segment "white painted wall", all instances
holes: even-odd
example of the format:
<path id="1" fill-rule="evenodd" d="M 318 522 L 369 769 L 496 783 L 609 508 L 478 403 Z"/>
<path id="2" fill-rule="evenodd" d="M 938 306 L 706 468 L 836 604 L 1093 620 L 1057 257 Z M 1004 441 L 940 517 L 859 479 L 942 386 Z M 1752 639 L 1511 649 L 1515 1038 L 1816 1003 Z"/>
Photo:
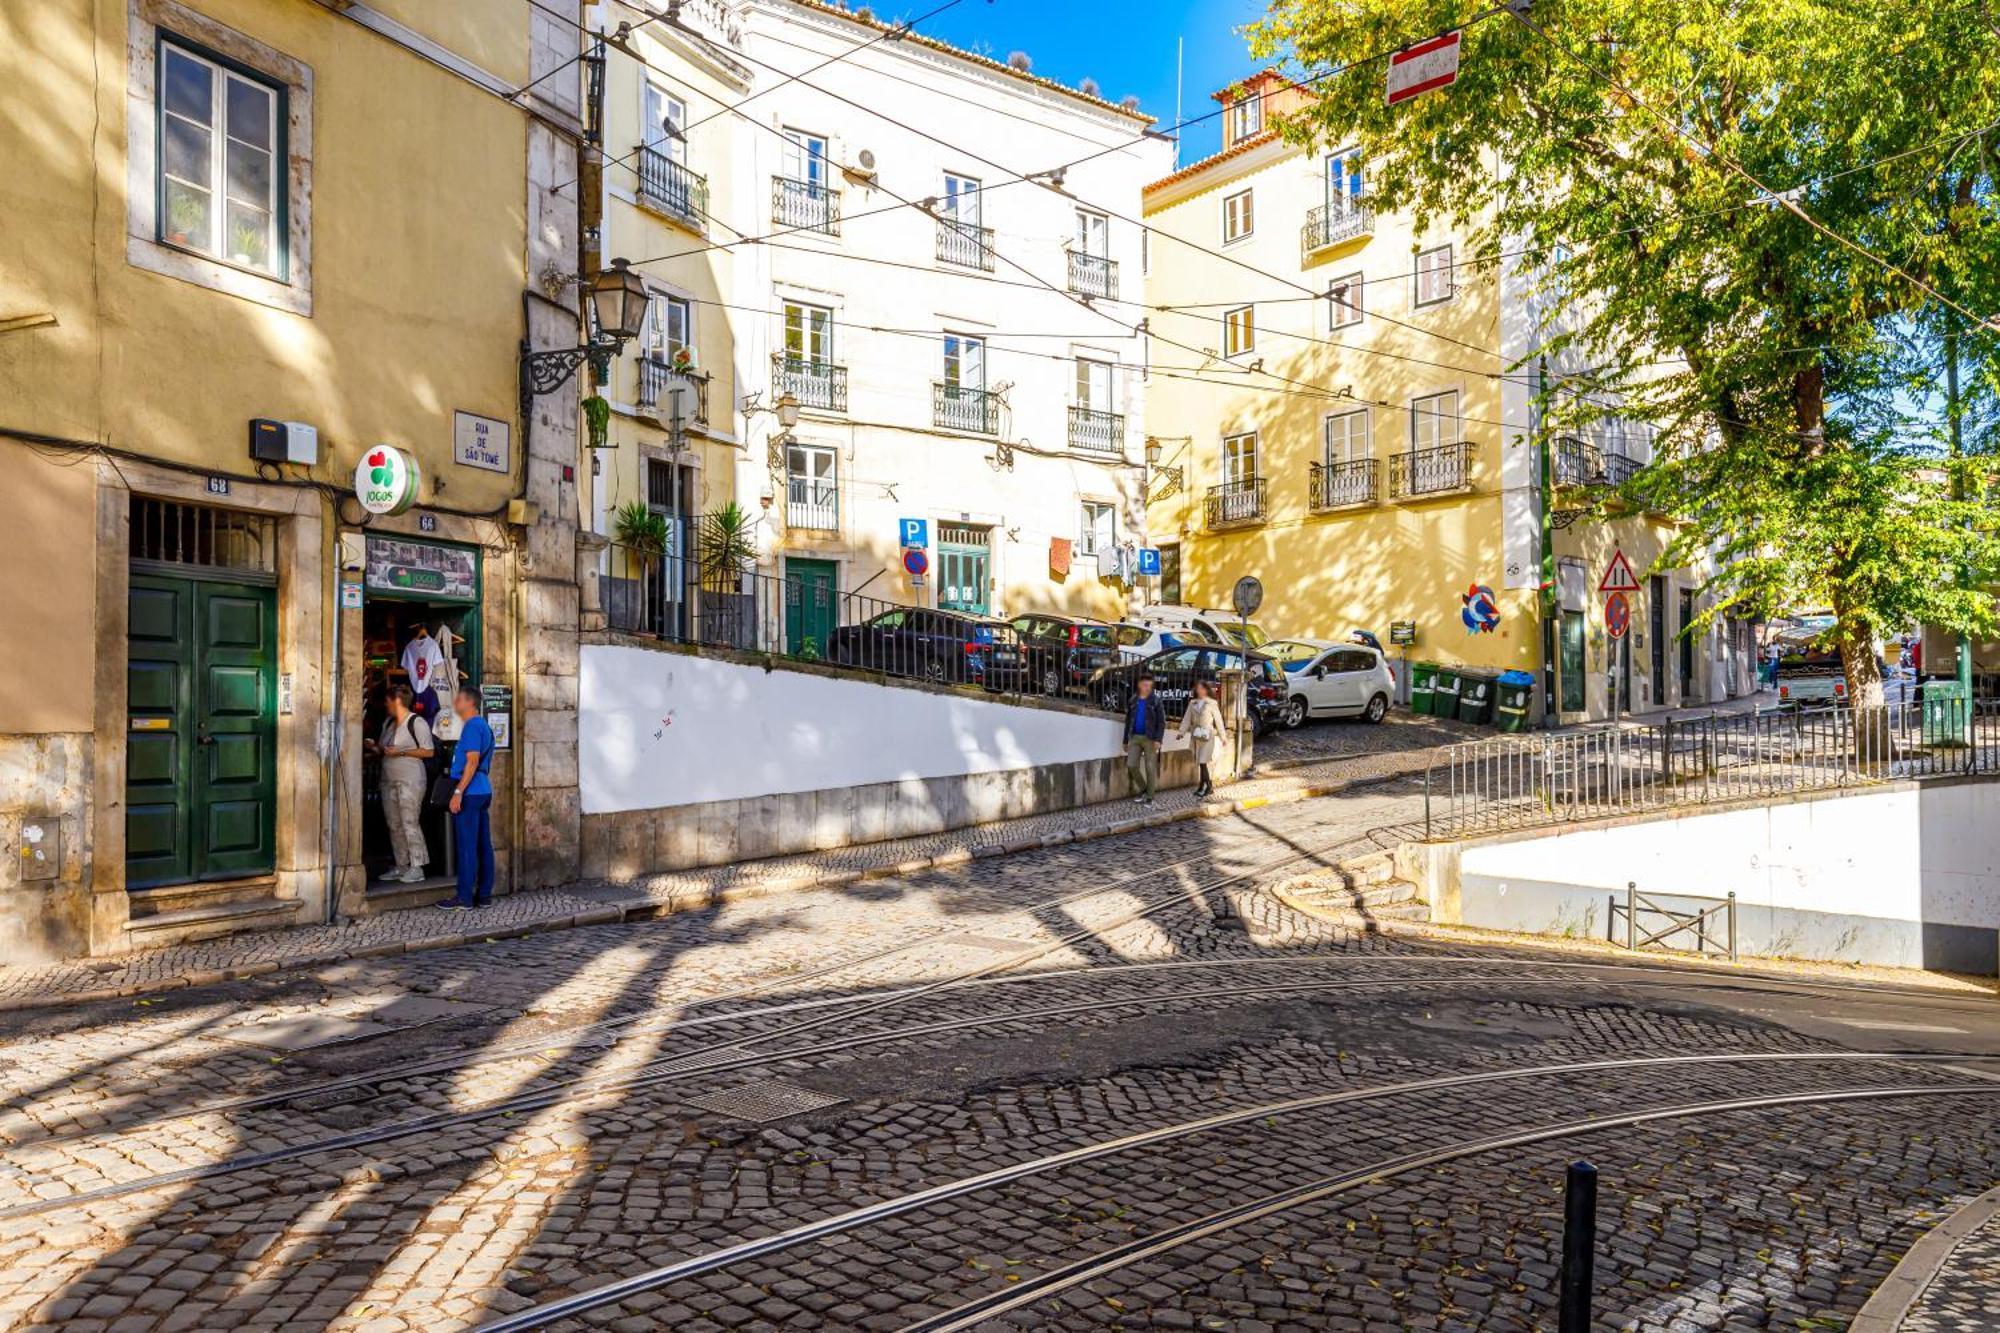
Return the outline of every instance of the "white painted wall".
<path id="1" fill-rule="evenodd" d="M 587 645 L 581 649 L 579 730 L 582 809 L 589 815 L 847 787 L 907 779 L 959 776 L 1110 757 L 1120 753 L 1120 721 L 853 680 L 613 645 Z"/>
<path id="2" fill-rule="evenodd" d="M 1589 829 L 1464 849 L 1459 867 L 1469 912 L 1474 898 L 1519 884 L 1622 891 L 1629 879 L 1643 892 L 1719 898 L 1734 890 L 1741 906 L 1981 928 L 2000 927 L 2000 784 L 1968 783 L 1898 789 Z"/>

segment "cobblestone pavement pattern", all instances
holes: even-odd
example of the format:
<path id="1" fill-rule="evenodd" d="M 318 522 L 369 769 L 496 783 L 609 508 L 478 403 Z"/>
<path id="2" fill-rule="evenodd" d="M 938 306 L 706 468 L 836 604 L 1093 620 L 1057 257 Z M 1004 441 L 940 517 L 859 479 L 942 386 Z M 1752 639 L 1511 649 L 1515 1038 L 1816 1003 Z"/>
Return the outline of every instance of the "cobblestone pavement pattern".
<path id="1" fill-rule="evenodd" d="M 1900 1327 L 1906 1333 L 1989 1333 L 2000 1328 L 2000 1213 L 1955 1246 L 1948 1259 L 1905 1315 Z"/>
<path id="2" fill-rule="evenodd" d="M 1832 1012 L 1850 1001 L 1820 987 L 1789 994 L 1679 973 L 1568 968 L 1532 953 L 1463 953 L 1289 912 L 1259 887 L 1298 871 L 1299 853 L 1369 846 L 1368 833 L 1408 818 L 1421 790 L 1407 782 L 867 880 L 713 903 L 681 913 L 8 1015 L 0 1057 L 0 1326 L 99 1333 L 250 1328 L 446 1331 L 852 1208 L 1059 1151 L 1233 1111 L 1256 1115 L 1033 1176 L 604 1306 L 568 1327 L 888 1330 L 1217 1208 L 1443 1142 L 1600 1114 L 1758 1094 L 1968 1082 L 1955 1066 L 1884 1060 L 1751 1061 L 1750 1056 L 1835 1054 L 1836 1044 L 1787 1020 L 1784 1003 Z M 1587 1151 L 1606 1173 L 1602 1311 L 1612 1328 L 1799 1328 L 1851 1314 L 1931 1218 L 1990 1186 L 2000 1168 L 2000 1097 L 1802 1106 L 1648 1125 L 1399 1175 L 1157 1257 L 988 1321 L 990 1328 L 1525 1329 L 1547 1325 L 1564 1159 Z M 588 1082 L 596 1090 L 345 1149 L 322 1139 Z M 1991 1033 L 1985 1008 L 1926 999 L 1914 1024 Z M 1681 1055 L 1745 1056 L 1741 1062 L 1521 1073 L 1543 1066 Z M 220 1162 L 228 1171 L 86 1200 L 69 1196 Z M 1365 1097 L 1282 1112 L 1264 1107 L 1337 1091 Z M 1511 1076 L 1468 1086 L 1399 1086 L 1474 1072 Z"/>

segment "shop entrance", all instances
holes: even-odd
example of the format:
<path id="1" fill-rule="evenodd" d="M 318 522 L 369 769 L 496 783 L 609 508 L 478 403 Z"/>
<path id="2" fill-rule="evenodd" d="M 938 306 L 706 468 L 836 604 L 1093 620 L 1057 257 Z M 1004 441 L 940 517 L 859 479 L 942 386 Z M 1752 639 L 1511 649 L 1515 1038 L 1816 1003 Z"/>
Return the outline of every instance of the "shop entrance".
<path id="1" fill-rule="evenodd" d="M 479 636 L 479 562 L 476 550 L 393 538 L 368 538 L 363 611 L 362 716 L 364 738 L 379 742 L 389 718 L 388 697 L 393 686 L 407 685 L 416 697 L 417 711 L 436 731 L 430 776 L 447 768 L 457 730 L 451 698 L 459 685 L 478 686 Z M 382 796 L 382 758 L 369 753 L 363 760 L 362 857 L 371 886 L 396 868 L 396 858 Z M 425 844 L 425 884 L 446 882 L 455 872 L 448 811 L 425 805 L 419 821 Z"/>

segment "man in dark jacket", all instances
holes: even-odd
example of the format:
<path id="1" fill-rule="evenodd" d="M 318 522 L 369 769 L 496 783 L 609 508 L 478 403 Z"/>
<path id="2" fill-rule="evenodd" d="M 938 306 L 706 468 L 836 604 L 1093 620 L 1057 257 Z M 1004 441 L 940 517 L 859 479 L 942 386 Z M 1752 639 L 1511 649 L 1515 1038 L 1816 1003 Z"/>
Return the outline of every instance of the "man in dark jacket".
<path id="1" fill-rule="evenodd" d="M 1154 676 L 1141 673 L 1136 682 L 1134 698 L 1128 709 L 1125 731 L 1128 772 L 1137 794 L 1134 799 L 1141 804 L 1152 805 L 1158 779 L 1160 746 L 1166 723 L 1165 704 L 1154 695 Z"/>

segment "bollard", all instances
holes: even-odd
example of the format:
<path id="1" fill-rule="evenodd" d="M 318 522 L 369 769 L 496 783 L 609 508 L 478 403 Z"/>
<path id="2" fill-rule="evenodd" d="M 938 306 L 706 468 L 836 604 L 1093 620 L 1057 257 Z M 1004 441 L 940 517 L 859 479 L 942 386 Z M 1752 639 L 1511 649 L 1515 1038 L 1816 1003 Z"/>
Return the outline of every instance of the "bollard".
<path id="1" fill-rule="evenodd" d="M 1559 1281 L 1559 1316 L 1558 1333 L 1589 1333 L 1592 1317 L 1592 1296 L 1596 1210 L 1597 1169 L 1588 1162 L 1579 1161 L 1569 1165 L 1566 1182 L 1563 1257 Z"/>

